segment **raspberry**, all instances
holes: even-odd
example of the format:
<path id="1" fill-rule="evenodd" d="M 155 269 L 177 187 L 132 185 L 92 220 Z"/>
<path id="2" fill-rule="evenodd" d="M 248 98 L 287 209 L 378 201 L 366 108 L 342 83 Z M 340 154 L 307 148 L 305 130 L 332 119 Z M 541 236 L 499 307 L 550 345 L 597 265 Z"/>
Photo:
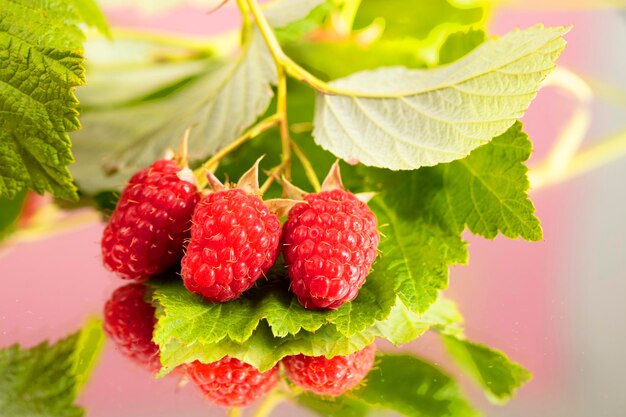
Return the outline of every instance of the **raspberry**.
<path id="1" fill-rule="evenodd" d="M 363 381 L 367 374 L 372 368 L 376 351 L 375 345 L 372 344 L 362 350 L 346 356 L 338 356 L 328 359 L 323 356 L 309 357 L 311 356 L 298 355 L 285 357 L 282 361 L 290 380 L 297 385 L 318 395 L 338 396 L 353 388 Z"/>
<path id="2" fill-rule="evenodd" d="M 151 276 L 163 272 L 178 262 L 183 254 L 183 242 L 189 237 L 190 220 L 199 196 L 195 185 L 179 178 L 177 174 L 182 170 L 174 161 L 163 159 L 136 173 L 123 191 L 118 204 L 104 232 L 101 244 L 104 265 L 125 279 L 146 280 Z"/>
<path id="3" fill-rule="evenodd" d="M 146 288 L 143 284 L 132 283 L 118 288 L 107 302 L 104 311 L 104 331 L 114 343 L 119 351 L 134 362 L 154 373 L 160 370 L 159 348 L 152 340 L 153 329 L 156 321 L 155 314 L 155 308 L 144 300 Z"/>
<path id="4" fill-rule="evenodd" d="M 237 359 L 227 356 L 219 361 L 208 364 L 203 364 L 197 361 L 187 365 L 187 373 L 190 378 L 211 401 L 220 406 L 232 407 L 247 406 L 274 388 L 278 381 L 278 365 L 266 372 L 260 372 L 254 367 Z"/>
<path id="5" fill-rule="evenodd" d="M 191 231 L 191 240 L 183 257 L 181 274 L 186 287 L 191 291 L 202 295 L 209 300 L 215 302 L 224 302 L 234 299 L 251 287 L 258 278 L 265 275 L 275 262 L 279 252 L 280 230 L 280 221 L 256 195 L 250 194 L 236 188 L 228 190 L 215 192 L 208 195 L 199 202 L 193 216 L 193 225 Z"/>
<path id="6" fill-rule="evenodd" d="M 376 250 L 380 239 L 376 226 L 377 222 L 374 214 L 365 203 L 359 200 L 351 193 L 341 189 L 317 193 L 304 196 L 305 201 L 294 206 L 289 213 L 288 219 L 283 228 L 283 252 L 291 284 L 291 289 L 305 308 L 310 309 L 328 308 L 335 309 L 356 297 L 366 277 L 377 254 Z"/>

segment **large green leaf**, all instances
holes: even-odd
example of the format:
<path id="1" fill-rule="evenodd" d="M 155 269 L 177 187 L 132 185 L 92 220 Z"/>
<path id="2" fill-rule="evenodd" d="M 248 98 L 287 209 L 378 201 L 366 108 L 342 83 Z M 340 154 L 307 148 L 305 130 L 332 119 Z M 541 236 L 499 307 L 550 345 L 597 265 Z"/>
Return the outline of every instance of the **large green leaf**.
<path id="1" fill-rule="evenodd" d="M 206 343 L 205 339 L 194 333 L 173 331 L 165 336 L 159 329 L 166 313 L 161 303 L 156 303 L 158 323 L 155 332 L 155 342 L 159 345 L 163 367 L 162 374 L 170 373 L 176 366 L 196 360 L 207 363 L 219 360 L 226 355 L 240 359 L 262 370 L 270 369 L 284 357 L 300 353 L 311 356 L 327 356 L 346 355 L 361 349 L 374 342 L 377 337 L 383 337 L 395 344 L 406 343 L 418 337 L 431 327 L 445 334 L 456 334 L 461 319 L 453 303 L 440 299 L 432 308 L 422 315 L 411 312 L 399 300 L 386 319 L 377 321 L 371 326 L 357 333 L 347 336 L 338 331 L 336 326 L 331 324 L 323 325 L 313 332 L 302 329 L 295 334 L 290 334 L 277 338 L 266 321 L 261 321 L 249 337 L 244 342 L 237 342 L 227 336 L 216 342 Z"/>
<path id="2" fill-rule="evenodd" d="M 188 291 L 179 280 L 174 282 L 153 284 L 154 290 L 153 298 L 160 307 L 160 313 L 155 333 L 155 341 L 161 345 L 167 344 L 171 339 L 180 339 L 184 344 L 203 343 L 215 343 L 227 338 L 240 343 L 249 339 L 262 320 L 266 321 L 275 337 L 281 337 L 296 334 L 302 330 L 314 332 L 326 324 L 331 324 L 342 334 L 347 337 L 354 335 L 373 325 L 376 321 L 385 319 L 394 305 L 396 298 L 392 286 L 386 285 L 385 274 L 371 274 L 355 300 L 334 311 L 310 310 L 305 309 L 288 289 L 289 281 L 287 277 L 279 273 L 273 275 L 270 282 L 264 283 L 245 293 L 241 298 L 225 303 L 211 303 Z"/>
<path id="3" fill-rule="evenodd" d="M 337 156 L 348 161 L 359 161 L 366 165 L 395 169 L 413 169 L 461 159 L 474 149 L 507 130 L 522 115 L 537 92 L 540 83 L 551 70 L 565 45 L 563 37 L 568 28 L 546 28 L 536 26 L 529 29 L 511 32 L 499 39 L 489 40 L 453 64 L 426 70 L 409 70 L 400 66 L 360 72 L 330 83 L 338 94 L 318 94 L 313 134 L 317 143 Z"/>
<path id="4" fill-rule="evenodd" d="M 515 395 L 515 390 L 530 380 L 532 375 L 520 365 L 510 360 L 504 353 L 480 344 L 475 343 L 458 336 L 444 335 L 443 339 L 448 350 L 459 365 L 475 379 L 484 389 L 488 399 L 497 404 L 503 404 Z"/>
<path id="5" fill-rule="evenodd" d="M 59 341 L 52 345 L 44 342 L 30 349 L 22 349 L 18 344 L 0 350 L 0 408 L 3 416 L 20 417 L 78 417 L 84 415 L 84 410 L 74 405 L 75 398 L 78 391 L 84 385 L 97 358 L 102 339 L 102 333 L 99 325 L 87 325 L 85 332 L 79 332 Z"/>
<path id="6" fill-rule="evenodd" d="M 516 123 L 505 133 L 493 139 L 490 143 L 475 150 L 467 158 L 447 164 L 410 172 L 393 172 L 385 170 L 367 170 L 368 178 L 372 180 L 372 186 L 380 190 L 385 203 L 394 208 L 399 216 L 407 218 L 421 218 L 433 227 L 437 224 L 444 230 L 458 236 L 466 226 L 474 233 L 493 239 L 499 232 L 510 238 L 521 237 L 528 240 L 541 240 L 542 232 L 538 219 L 534 215 L 535 209 L 527 194 L 529 186 L 525 163 L 531 152 L 532 146 L 520 123 Z"/>
<path id="7" fill-rule="evenodd" d="M 0 0 L 0 94 L 0 108 L 2 112 L 0 119 L 0 195 L 11 198 L 24 188 L 30 188 L 40 193 L 50 190 L 55 196 L 67 199 L 76 199 L 76 193 L 67 165 L 73 161 L 67 132 L 80 128 L 77 109 L 78 103 L 74 95 L 74 88 L 85 83 L 82 52 L 84 36 L 78 25 L 81 21 L 80 15 L 72 2 L 39 1 L 41 2 Z"/>

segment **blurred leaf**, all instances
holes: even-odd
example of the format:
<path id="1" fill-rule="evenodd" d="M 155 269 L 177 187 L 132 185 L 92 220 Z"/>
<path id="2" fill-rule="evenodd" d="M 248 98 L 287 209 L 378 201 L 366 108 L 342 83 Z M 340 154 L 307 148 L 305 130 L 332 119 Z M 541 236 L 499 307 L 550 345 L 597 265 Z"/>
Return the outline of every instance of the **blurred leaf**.
<path id="1" fill-rule="evenodd" d="M 470 30 L 456 32 L 449 35 L 446 39 L 439 51 L 439 65 L 447 64 L 455 61 L 461 58 L 471 51 L 473 50 L 486 41 L 487 38 L 484 30 L 468 29 Z"/>
<path id="2" fill-rule="evenodd" d="M 415 357 L 407 355 L 379 355 L 374 369 L 367 375 L 365 384 L 347 394 L 348 398 L 355 398 L 373 407 L 391 410 L 408 417 L 470 417 L 480 416 L 479 412 L 472 408 L 453 379 L 435 367 Z"/>
<path id="3" fill-rule="evenodd" d="M 75 389 L 76 395 L 80 394 L 90 379 L 93 372 L 97 364 L 104 346 L 105 338 L 102 328 L 102 320 L 93 318 L 88 321 L 86 325 L 79 334 L 73 354 L 73 364 L 72 373 L 76 378 Z"/>
<path id="4" fill-rule="evenodd" d="M 83 129 L 73 135 L 74 151 L 78 162 L 71 168 L 77 182 L 82 189 L 89 193 L 105 190 L 119 189 L 134 172 L 162 157 L 168 148 L 175 149 L 185 128 L 193 126 L 189 140 L 189 155 L 192 160 L 202 158 L 234 140 L 266 110 L 272 98 L 271 83 L 275 82 L 275 66 L 259 33 L 255 32 L 249 45 L 237 59 L 223 61 L 205 60 L 203 71 L 164 94 L 153 93 L 145 98 L 137 97 L 135 101 L 125 105 L 88 109 L 81 118 Z M 88 87 L 81 93 L 86 96 L 92 94 Z"/>
<path id="5" fill-rule="evenodd" d="M 5 197 L 0 197 L 0 241 L 12 232 L 21 213 L 24 204 L 27 191 L 23 190 L 17 193 L 12 199 Z"/>
<path id="6" fill-rule="evenodd" d="M 443 339 L 448 350 L 459 365 L 463 367 L 484 389 L 488 399 L 497 404 L 504 404 L 515 395 L 515 390 L 527 382 L 532 378 L 532 374 L 521 366 L 508 358 L 504 353 L 486 346 L 469 341 L 465 339 L 444 334 Z"/>
<path id="7" fill-rule="evenodd" d="M 395 38 L 409 36 L 419 39 L 423 39 L 429 36 L 434 29 L 444 23 L 448 26 L 456 26 L 457 30 L 461 26 L 467 26 L 482 22 L 486 13 L 483 7 L 459 7 L 447 0 L 386 0 L 383 8 L 378 0 L 362 0 L 355 19 L 355 29 L 367 26 L 375 19 L 381 17 L 387 22 L 383 38 Z"/>
<path id="8" fill-rule="evenodd" d="M 413 169 L 463 158 L 474 149 L 507 130 L 523 113 L 536 94 L 540 83 L 553 67 L 555 61 L 565 46 L 562 36 L 569 29 L 536 27 L 513 32 L 499 39 L 487 41 L 454 64 L 427 70 L 411 70 L 395 67 L 362 72 L 331 82 L 331 86 L 345 91 L 345 95 L 318 93 L 313 135 L 318 144 L 344 160 L 393 169 Z M 385 149 L 374 153 L 373 149 Z"/>
<path id="9" fill-rule="evenodd" d="M 361 45 L 354 38 L 339 40 L 305 40 L 285 44 L 284 49 L 287 55 L 322 79 L 334 79 L 344 77 L 356 72 L 380 67 L 395 66 L 403 66 L 409 68 L 420 68 L 426 66 L 426 59 L 421 53 L 421 43 L 413 38 L 406 38 L 395 40 L 381 40 L 368 45 Z"/>
<path id="10" fill-rule="evenodd" d="M 109 39 L 111 38 L 111 33 L 105 17 L 95 0 L 72 0 L 77 9 L 83 21 L 88 25 L 96 28 Z"/>
<path id="11" fill-rule="evenodd" d="M 99 347 L 102 341 L 102 335 L 97 322 L 90 322 L 85 331 L 76 333 L 51 345 L 47 341 L 29 349 L 23 349 L 17 344 L 0 350 L 0 408 L 2 416 L 13 417 L 79 417 L 84 415 L 84 410 L 74 405 L 77 393 L 85 384 L 100 351 Z"/>

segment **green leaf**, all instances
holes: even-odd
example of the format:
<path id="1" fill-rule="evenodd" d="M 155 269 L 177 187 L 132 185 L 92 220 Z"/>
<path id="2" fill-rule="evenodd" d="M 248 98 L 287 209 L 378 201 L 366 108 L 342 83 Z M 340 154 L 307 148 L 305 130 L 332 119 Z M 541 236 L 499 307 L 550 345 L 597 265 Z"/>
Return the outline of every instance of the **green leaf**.
<path id="1" fill-rule="evenodd" d="M 373 407 L 391 410 L 408 417 L 472 417 L 480 415 L 464 398 L 459 388 L 453 379 L 435 367 L 412 356 L 406 355 L 378 355 L 374 369 L 367 375 L 365 384 L 345 395 L 349 398 L 353 398 L 363 402 Z"/>
<path id="2" fill-rule="evenodd" d="M 87 108 L 82 118 L 83 128 L 73 136 L 77 163 L 71 168 L 80 188 L 90 193 L 110 189 L 117 189 L 137 170 L 162 157 L 168 148 L 175 149 L 185 129 L 193 125 L 189 139 L 189 155 L 191 159 L 202 159 L 234 140 L 266 110 L 273 95 L 270 84 L 276 82 L 275 66 L 260 34 L 255 30 L 249 44 L 238 58 L 222 60 L 207 59 L 196 73 L 197 64 L 192 64 L 190 68 L 181 69 L 182 73 L 189 70 L 187 78 L 174 84 L 138 97 L 126 103 Z M 94 102 L 89 86 L 81 92 L 86 102 Z"/>
<path id="3" fill-rule="evenodd" d="M 457 233 L 449 233 L 418 218 L 411 220 L 401 217 L 387 204 L 383 198 L 376 198 L 369 204 L 377 216 L 383 236 L 379 248 L 381 255 L 381 260 L 374 266 L 376 270 L 388 277 L 389 285 L 393 282 L 398 295 L 409 309 L 419 313 L 426 311 L 431 304 L 437 299 L 439 290 L 446 288 L 448 283 L 448 264 L 467 263 L 467 251 L 464 243 Z"/>
<path id="4" fill-rule="evenodd" d="M 10 199 L 6 197 L 0 197 L 0 241 L 9 235 L 14 229 L 24 206 L 26 195 L 26 190 L 22 190 L 16 194 L 13 198 Z"/>
<path id="5" fill-rule="evenodd" d="M 91 318 L 80 332 L 76 344 L 73 355 L 73 365 L 71 373 L 76 378 L 75 389 L 76 395 L 80 394 L 90 379 L 104 346 L 105 336 L 102 327 L 102 319 Z"/>
<path id="6" fill-rule="evenodd" d="M 387 317 L 395 303 L 395 295 L 392 287 L 386 285 L 385 277 L 380 274 L 369 277 L 355 300 L 334 311 L 308 310 L 301 306 L 294 295 L 288 289 L 289 279 L 280 273 L 268 282 L 246 292 L 241 298 L 225 303 L 211 303 L 188 291 L 179 280 L 173 282 L 152 284 L 154 288 L 153 298 L 159 307 L 159 315 L 154 337 L 155 342 L 160 345 L 166 345 L 171 339 L 177 339 L 186 344 L 190 345 L 197 342 L 206 344 L 220 342 L 224 337 L 241 344 L 249 339 L 262 320 L 268 324 L 274 336 L 281 337 L 298 334 L 301 330 L 314 332 L 327 324 L 333 325 L 342 336 L 349 337 L 364 330 L 376 322 Z"/>
<path id="7" fill-rule="evenodd" d="M 334 324 L 326 324 L 313 331 L 301 329 L 296 333 L 278 337 L 274 334 L 275 329 L 270 327 L 267 321 L 260 321 L 254 331 L 242 342 L 235 341 L 227 336 L 215 342 L 207 342 L 208 338 L 195 329 L 190 332 L 183 319 L 180 320 L 181 329 L 160 329 L 163 322 L 167 326 L 176 326 L 175 322 L 166 317 L 165 309 L 158 300 L 163 299 L 156 289 L 154 298 L 157 309 L 157 323 L 154 339 L 159 346 L 163 368 L 160 374 L 167 374 L 179 365 L 197 360 L 206 363 L 217 361 L 226 355 L 240 359 L 262 370 L 270 369 L 284 357 L 301 353 L 310 356 L 327 356 L 346 355 L 361 349 L 374 342 L 377 337 L 384 337 L 394 344 L 406 343 L 418 337 L 431 327 L 445 334 L 457 334 L 461 318 L 452 302 L 441 300 L 423 315 L 419 315 L 410 311 L 399 302 L 392 310 L 386 319 L 377 321 L 371 326 L 349 336 L 342 334 Z M 229 316 L 222 316 L 222 320 L 229 321 Z M 328 313 L 315 312 L 323 317 Z M 190 316 L 193 321 L 197 321 L 197 317 Z M 211 328 L 212 322 L 206 325 Z"/>
<path id="8" fill-rule="evenodd" d="M 437 225 L 453 235 L 459 235 L 466 226 L 474 233 L 492 239 L 500 232 L 510 238 L 521 237 L 528 240 L 541 240 L 542 233 L 539 221 L 534 215 L 535 209 L 527 194 L 528 190 L 527 168 L 524 164 L 531 152 L 531 144 L 518 121 L 507 131 L 487 144 L 473 151 L 468 158 L 450 163 L 411 172 L 395 172 L 370 169 L 366 171 L 374 189 L 381 190 L 382 198 L 403 218 L 419 218 L 433 227 Z"/>
<path id="9" fill-rule="evenodd" d="M 84 36 L 78 25 L 81 19 L 73 4 L 44 1 L 36 3 L 0 0 L 0 63 L 0 106 L 4 113 L 0 121 L 0 196 L 11 198 L 24 188 L 30 188 L 40 193 L 48 191 L 58 197 L 73 200 L 77 197 L 67 165 L 73 161 L 67 132 L 80 128 L 77 109 L 78 103 L 73 93 L 74 88 L 85 83 L 82 52 Z"/>
<path id="10" fill-rule="evenodd" d="M 266 322 L 261 322 L 250 338 L 241 344 L 227 338 L 215 343 L 203 343 L 198 340 L 189 345 L 178 339 L 171 339 L 165 345 L 159 344 L 162 366 L 161 375 L 167 374 L 179 365 L 197 360 L 204 363 L 210 363 L 218 360 L 227 355 L 239 359 L 252 365 L 263 371 L 270 369 L 286 356 L 300 353 L 311 356 L 327 356 L 346 355 L 361 349 L 374 342 L 375 334 L 372 330 L 346 337 L 341 334 L 331 325 L 324 326 L 315 332 L 300 331 L 295 335 L 288 335 L 281 338 L 275 337 Z"/>
<path id="11" fill-rule="evenodd" d="M 450 34 L 446 39 L 439 51 L 439 65 L 447 64 L 456 61 L 486 41 L 486 34 L 484 30 L 469 29 L 466 31 L 461 31 Z"/>
<path id="12" fill-rule="evenodd" d="M 83 22 L 98 29 L 105 36 L 110 39 L 112 38 L 109 26 L 104 15 L 95 0 L 73 0 L 74 4 L 78 11 Z"/>
<path id="13" fill-rule="evenodd" d="M 540 83 L 551 70 L 565 45 L 563 37 L 568 28 L 546 28 L 536 26 L 529 29 L 512 32 L 499 39 L 489 40 L 453 64 L 428 70 L 412 70 L 396 67 L 361 72 L 330 83 L 337 94 L 318 94 L 313 135 L 317 143 L 337 156 L 348 161 L 359 161 L 366 165 L 397 169 L 413 169 L 463 158 L 474 149 L 506 131 L 524 112 L 536 94 Z M 375 153 L 374 149 L 385 149 Z"/>
<path id="14" fill-rule="evenodd" d="M 486 346 L 472 342 L 462 338 L 443 334 L 443 340 L 448 350 L 459 365 L 463 367 L 484 389 L 488 399 L 497 404 L 504 404 L 515 395 L 515 390 L 527 382 L 532 378 L 532 374 L 520 365 L 510 360 L 504 353 Z"/>
<path id="15" fill-rule="evenodd" d="M 78 417 L 84 415 L 84 410 L 74 405 L 76 394 L 83 387 L 99 353 L 102 342 L 102 333 L 97 322 L 93 321 L 82 331 L 74 334 L 50 346 L 47 341 L 29 349 L 22 349 L 18 344 L 0 350 L 0 410 L 7 416 L 50 417 Z"/>

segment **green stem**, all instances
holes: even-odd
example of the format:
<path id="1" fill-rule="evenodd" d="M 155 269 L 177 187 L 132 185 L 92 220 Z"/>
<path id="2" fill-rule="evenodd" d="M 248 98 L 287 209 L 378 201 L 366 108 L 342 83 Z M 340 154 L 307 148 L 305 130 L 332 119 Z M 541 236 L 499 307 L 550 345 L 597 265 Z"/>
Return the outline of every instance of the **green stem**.
<path id="1" fill-rule="evenodd" d="M 206 184 L 205 170 L 212 171 L 218 167 L 220 160 L 246 142 L 254 138 L 265 131 L 275 126 L 281 121 L 277 113 L 262 120 L 251 128 L 246 131 L 243 135 L 216 153 L 200 167 L 194 171 L 196 179 L 200 188 L 203 188 Z"/>
<path id="2" fill-rule="evenodd" d="M 278 390 L 275 390 L 268 394 L 265 399 L 257 409 L 253 415 L 253 417 L 268 417 L 277 406 L 287 398 L 285 394 Z"/>
<path id="3" fill-rule="evenodd" d="M 318 90 L 325 92 L 339 94 L 344 94 L 343 90 L 337 89 L 330 86 L 311 74 L 293 61 L 284 53 L 270 25 L 262 12 L 257 0 L 246 0 L 248 6 L 277 66 L 282 68 L 287 73 L 293 77 L 312 86 Z"/>
<path id="4" fill-rule="evenodd" d="M 306 156 L 298 146 L 295 142 L 292 142 L 292 147 L 293 151 L 296 156 L 300 161 L 305 171 L 307 178 L 313 187 L 315 192 L 320 192 L 321 188 L 320 182 L 313 168 L 311 163 Z"/>
<path id="5" fill-rule="evenodd" d="M 291 177 L 291 140 L 289 132 L 287 113 L 287 80 L 285 72 L 281 66 L 277 66 L 278 83 L 277 84 L 277 114 L 279 118 L 279 125 L 282 148 L 282 161 L 284 174 L 289 180 Z"/>

